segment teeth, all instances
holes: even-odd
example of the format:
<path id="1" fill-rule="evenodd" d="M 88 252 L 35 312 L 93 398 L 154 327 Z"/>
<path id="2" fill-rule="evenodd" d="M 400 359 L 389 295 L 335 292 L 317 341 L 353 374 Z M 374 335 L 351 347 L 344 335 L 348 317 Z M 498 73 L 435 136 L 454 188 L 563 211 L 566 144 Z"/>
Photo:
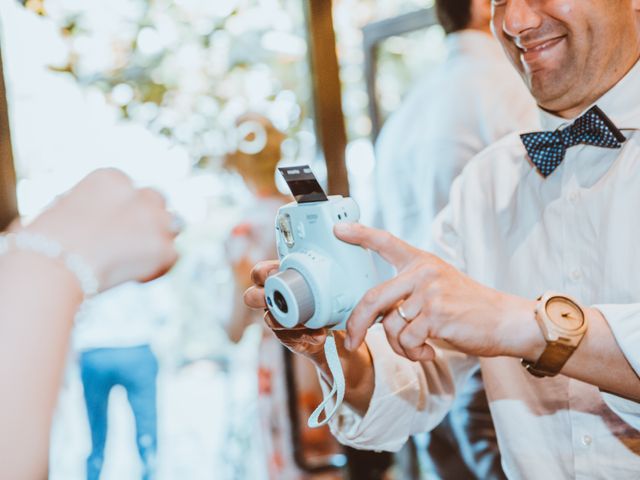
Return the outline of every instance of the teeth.
<path id="1" fill-rule="evenodd" d="M 532 51 L 536 51 L 541 50 L 549 46 L 554 40 L 554 39 L 547 41 L 535 47 L 530 48 L 522 47 L 521 46 L 522 51 L 526 53 Z"/>
<path id="2" fill-rule="evenodd" d="M 541 45 L 538 46 L 532 49 L 533 50 L 540 50 L 545 48 L 550 44 L 550 40 L 549 42 L 546 42 Z"/>

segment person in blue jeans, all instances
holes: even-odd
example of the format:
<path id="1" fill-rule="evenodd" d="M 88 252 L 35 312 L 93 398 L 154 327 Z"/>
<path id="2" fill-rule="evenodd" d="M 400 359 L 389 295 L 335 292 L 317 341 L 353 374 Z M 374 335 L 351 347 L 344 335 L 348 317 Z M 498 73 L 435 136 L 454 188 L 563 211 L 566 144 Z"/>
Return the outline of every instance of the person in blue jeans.
<path id="1" fill-rule="evenodd" d="M 91 452 L 87 460 L 87 480 L 99 480 L 105 458 L 105 448 L 108 426 L 108 405 L 110 393 L 114 386 L 120 385 L 124 388 L 135 419 L 137 448 L 142 462 L 142 480 L 153 480 L 156 476 L 157 432 L 157 410 L 156 401 L 158 362 L 151 348 L 151 340 L 156 315 L 145 284 L 128 283 L 92 299 L 83 306 L 76 320 L 74 339 L 75 348 L 79 355 L 80 370 L 91 436 Z"/>
<path id="2" fill-rule="evenodd" d="M 148 344 L 140 346 L 119 348 L 98 348 L 82 352 L 80 360 L 81 376 L 84 387 L 84 395 L 91 432 L 92 450 L 87 462 L 87 480 L 98 480 L 104 461 L 104 452 L 107 434 L 108 420 L 107 416 L 109 395 L 112 388 L 119 384 L 127 391 L 127 397 L 135 418 L 137 446 L 143 466 L 143 480 L 150 480 L 154 478 L 157 443 L 156 381 L 158 369 L 158 363 Z"/>

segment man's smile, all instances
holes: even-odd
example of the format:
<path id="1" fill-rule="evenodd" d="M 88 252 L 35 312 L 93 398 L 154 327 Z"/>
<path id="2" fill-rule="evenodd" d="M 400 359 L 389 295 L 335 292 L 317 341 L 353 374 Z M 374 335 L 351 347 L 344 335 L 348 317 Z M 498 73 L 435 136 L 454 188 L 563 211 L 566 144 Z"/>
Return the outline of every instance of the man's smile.
<path id="1" fill-rule="evenodd" d="M 563 35 L 546 39 L 524 42 L 517 40 L 514 42 L 520 53 L 520 57 L 522 64 L 528 67 L 529 72 L 543 69 L 548 62 L 559 59 L 561 47 L 565 44 L 566 36 Z"/>

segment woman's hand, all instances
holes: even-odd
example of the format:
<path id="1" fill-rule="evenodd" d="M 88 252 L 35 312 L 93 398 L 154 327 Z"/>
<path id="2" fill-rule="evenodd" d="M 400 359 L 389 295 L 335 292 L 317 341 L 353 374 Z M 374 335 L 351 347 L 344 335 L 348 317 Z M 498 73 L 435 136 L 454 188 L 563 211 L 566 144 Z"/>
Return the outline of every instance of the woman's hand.
<path id="1" fill-rule="evenodd" d="M 60 243 L 66 252 L 79 255 L 87 262 L 97 276 L 101 291 L 129 280 L 147 281 L 162 275 L 176 262 L 177 255 L 174 245 L 174 239 L 178 232 L 172 215 L 167 212 L 164 198 L 157 192 L 150 189 L 137 189 L 123 172 L 112 169 L 103 169 L 90 174 L 71 190 L 59 198 L 28 226 L 24 227 L 24 231 L 40 234 Z"/>

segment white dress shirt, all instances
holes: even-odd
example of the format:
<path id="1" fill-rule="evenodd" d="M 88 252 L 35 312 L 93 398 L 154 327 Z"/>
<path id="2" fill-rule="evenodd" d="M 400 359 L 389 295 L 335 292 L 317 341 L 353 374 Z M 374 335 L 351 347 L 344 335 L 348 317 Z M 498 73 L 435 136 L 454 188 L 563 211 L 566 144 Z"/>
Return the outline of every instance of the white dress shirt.
<path id="1" fill-rule="evenodd" d="M 539 129 L 539 120 L 535 102 L 502 51 L 497 41 L 487 33 L 474 30 L 465 30 L 447 35 L 446 42 L 447 57 L 436 69 L 420 79 L 404 100 L 403 104 L 384 125 L 377 144 L 376 189 L 378 204 L 376 225 L 417 246 L 423 245 L 436 216 L 446 205 L 453 181 L 469 161 L 488 146 L 511 132 Z M 434 470 L 444 477 L 450 470 L 451 455 L 464 461 L 466 468 L 478 478 L 503 478 L 498 471 L 499 454 L 482 381 L 479 372 L 458 393 L 445 428 L 433 435 L 431 442 L 442 443 L 442 436 L 451 437 L 456 447 L 449 449 L 443 445 L 430 448 L 430 457 Z M 390 276 L 394 272 L 380 261 L 379 272 L 384 276 Z"/>
<path id="2" fill-rule="evenodd" d="M 574 295 L 583 305 L 595 306 L 603 313 L 622 351 L 636 372 L 640 373 L 640 237 L 640 62 L 597 103 L 628 139 L 620 150 L 581 145 L 569 149 L 562 165 L 545 180 L 531 165 L 519 137 L 514 134 L 491 146 L 470 163 L 452 187 L 450 203 L 435 222 L 432 246 L 439 255 L 483 284 L 531 299 L 548 290 Z M 517 358 L 500 357 L 479 359 L 506 473 L 511 479 L 635 479 L 640 478 L 640 404 L 598 391 L 597 387 L 563 376 L 539 379 L 526 372 Z M 432 428 L 443 417 L 457 389 L 475 366 L 477 359 L 441 349 L 435 362 L 415 363 L 394 354 L 379 327 L 371 329 L 367 337 L 375 367 L 375 390 L 367 414 L 361 418 L 345 406 L 332 422 L 332 430 L 343 443 L 359 448 L 397 450 L 410 434 Z M 542 112 L 544 130 L 566 127 L 569 122 Z"/>
<path id="3" fill-rule="evenodd" d="M 77 351 L 83 351 L 98 348 L 121 348 L 145 345 L 151 343 L 154 332 L 158 326 L 158 320 L 161 316 L 154 306 L 151 290 L 154 284 L 142 284 L 135 282 L 128 282 L 104 292 L 86 301 L 82 306 L 77 315 L 73 333 L 73 348 Z"/>
<path id="4" fill-rule="evenodd" d="M 539 121 L 534 101 L 494 38 L 485 32 L 465 30 L 447 35 L 446 39 L 447 57 L 435 70 L 419 81 L 406 97 L 402 105 L 386 122 L 376 145 L 376 163 L 377 225 L 418 247 L 427 237 L 434 219 L 447 203 L 452 182 L 471 159 L 489 145 L 513 131 L 539 129 Z"/>

